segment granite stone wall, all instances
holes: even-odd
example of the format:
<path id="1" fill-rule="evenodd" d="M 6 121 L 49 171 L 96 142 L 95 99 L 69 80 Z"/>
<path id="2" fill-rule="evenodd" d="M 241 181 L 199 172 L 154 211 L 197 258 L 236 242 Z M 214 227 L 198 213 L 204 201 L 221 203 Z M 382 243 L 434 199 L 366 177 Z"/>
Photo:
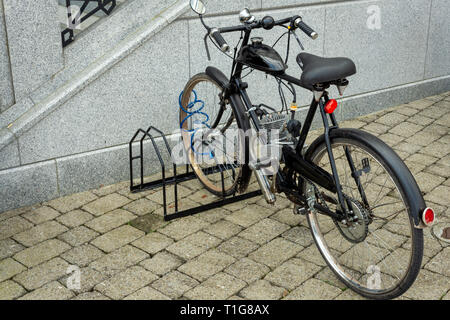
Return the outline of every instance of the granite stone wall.
<path id="1" fill-rule="evenodd" d="M 155 125 L 169 135 L 177 126 L 178 96 L 190 76 L 203 71 L 210 64 L 229 72 L 231 63 L 211 46 L 212 62 L 207 61 L 203 43 L 205 31 L 197 17 L 188 10 L 188 1 L 132 0 L 65 49 L 61 49 L 57 19 L 51 20 L 58 1 L 0 0 L 0 73 L 0 185 L 0 212 L 128 179 L 128 142 L 137 128 Z M 352 78 L 339 117 L 347 119 L 450 90 L 450 35 L 450 3 L 446 0 L 356 0 L 350 1 L 306 0 L 248 0 L 229 1 L 209 0 L 207 24 L 220 27 L 239 24 L 237 12 L 246 5 L 260 18 L 266 15 L 277 17 L 301 14 L 306 22 L 316 29 L 320 36 L 316 41 L 301 36 L 307 52 L 324 56 L 349 56 L 357 63 L 358 74 Z M 276 107 L 280 102 L 275 81 L 255 73 L 248 77 L 248 82 L 256 84 L 248 90 L 254 103 L 263 102 Z M 288 74 L 300 76 L 301 71 L 294 61 L 299 50 L 297 44 L 292 42 Z M 282 31 L 274 29 L 270 32 L 256 31 L 267 43 L 273 43 Z M 306 106 L 312 98 L 308 92 L 299 92 L 300 104 Z M 154 155 L 150 157 L 148 173 L 158 169 Z M 25 30 L 26 21 L 39 21 L 31 30 Z M 231 44 L 237 43 L 238 38 L 226 34 L 225 38 Z M 307 109 L 303 108 L 298 116 L 302 119 Z"/>

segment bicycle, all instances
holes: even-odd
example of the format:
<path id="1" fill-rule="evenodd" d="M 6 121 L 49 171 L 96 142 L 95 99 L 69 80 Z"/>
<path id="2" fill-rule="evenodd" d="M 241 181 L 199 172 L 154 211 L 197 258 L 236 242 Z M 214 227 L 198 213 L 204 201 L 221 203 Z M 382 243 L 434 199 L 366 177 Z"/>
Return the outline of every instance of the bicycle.
<path id="1" fill-rule="evenodd" d="M 349 83 L 348 78 L 357 73 L 355 63 L 347 58 L 324 58 L 303 52 L 298 55 L 296 60 L 303 72 L 300 79 L 286 74 L 290 39 L 285 61 L 272 46 L 266 45 L 261 37 L 250 37 L 254 29 L 271 30 L 276 27 L 285 28 L 282 36 L 294 37 L 303 51 L 303 45 L 295 31 L 300 30 L 314 40 L 319 35 L 298 16 L 277 20 L 270 16 L 257 20 L 246 7 L 240 14 L 241 25 L 221 28 L 209 28 L 203 17 L 207 9 L 201 0 L 191 0 L 191 8 L 196 12 L 207 31 L 204 40 L 208 59 L 210 55 L 207 38 L 223 53 L 234 60 L 230 79 L 218 69 L 210 66 L 190 79 L 180 97 L 180 127 L 189 162 L 198 178 L 208 191 L 219 196 L 226 196 L 247 190 L 253 173 L 266 200 L 270 204 L 276 203 L 276 194 L 284 194 L 294 205 L 294 213 L 306 216 L 314 241 L 327 264 L 338 278 L 350 289 L 365 297 L 373 299 L 393 299 L 403 294 L 411 287 L 419 272 L 423 256 L 423 229 L 432 225 L 435 220 L 435 211 L 427 207 L 414 177 L 399 156 L 386 144 L 375 136 L 361 130 L 340 128 L 334 112 L 338 106 L 337 101 L 330 98 L 327 89 L 335 85 L 342 96 Z M 264 104 L 253 105 L 247 92 L 248 84 L 242 81 L 246 69 L 261 71 L 276 79 L 283 106 L 281 111 Z M 311 91 L 313 98 L 303 124 L 294 117 L 297 111 L 295 86 Z M 324 133 L 308 147 L 305 143 L 317 110 L 323 119 Z M 222 35 L 233 32 L 240 32 L 241 37 L 233 52 Z M 273 156 L 262 157 L 259 151 L 262 144 L 280 150 L 280 156 L 274 160 Z M 283 88 L 287 88 L 293 96 L 292 107 L 288 108 Z M 225 134 L 236 129 L 240 133 L 230 138 Z M 275 135 L 260 133 L 268 129 L 275 131 Z M 275 161 L 279 169 L 270 171 Z M 195 116 L 202 117 L 204 121 L 194 121 Z M 250 142 L 257 139 L 256 147 Z M 199 127 L 204 127 L 200 135 Z"/>

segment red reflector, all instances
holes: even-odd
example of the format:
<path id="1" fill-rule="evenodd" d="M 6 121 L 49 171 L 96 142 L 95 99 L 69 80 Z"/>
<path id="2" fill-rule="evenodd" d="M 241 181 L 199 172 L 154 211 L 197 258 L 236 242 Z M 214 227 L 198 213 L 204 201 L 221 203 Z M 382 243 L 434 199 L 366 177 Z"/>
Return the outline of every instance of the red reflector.
<path id="1" fill-rule="evenodd" d="M 425 224 L 425 225 L 430 226 L 434 223 L 435 219 L 435 215 L 434 211 L 430 208 L 428 208 L 424 210 L 422 219 Z"/>
<path id="2" fill-rule="evenodd" d="M 338 105 L 337 101 L 334 99 L 330 100 L 329 100 L 325 106 L 325 112 L 329 114 L 331 114 L 337 109 Z"/>

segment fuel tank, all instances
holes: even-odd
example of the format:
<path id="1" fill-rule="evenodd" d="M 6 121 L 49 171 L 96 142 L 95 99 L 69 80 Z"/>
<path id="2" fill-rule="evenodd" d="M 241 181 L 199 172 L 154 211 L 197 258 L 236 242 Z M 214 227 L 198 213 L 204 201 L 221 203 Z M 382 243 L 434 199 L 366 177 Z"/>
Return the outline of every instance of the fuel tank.
<path id="1" fill-rule="evenodd" d="M 253 44 L 247 45 L 242 47 L 237 57 L 237 61 L 252 68 L 265 72 L 270 73 L 284 73 L 288 67 L 283 60 L 276 50 L 269 46 L 262 43 L 262 41 L 255 41 L 252 39 Z"/>

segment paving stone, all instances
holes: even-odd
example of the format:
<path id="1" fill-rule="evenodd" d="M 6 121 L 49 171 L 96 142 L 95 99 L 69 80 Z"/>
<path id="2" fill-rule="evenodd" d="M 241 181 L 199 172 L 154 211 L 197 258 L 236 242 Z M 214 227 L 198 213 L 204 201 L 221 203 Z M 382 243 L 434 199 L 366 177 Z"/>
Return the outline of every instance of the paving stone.
<path id="1" fill-rule="evenodd" d="M 149 259 L 143 261 L 139 264 L 146 269 L 159 276 L 162 276 L 168 273 L 177 268 L 185 262 L 178 257 L 174 255 L 167 252 L 160 252 L 156 254 L 156 255 Z"/>
<path id="2" fill-rule="evenodd" d="M 320 270 L 321 270 L 321 267 L 306 261 L 295 258 L 286 262 L 279 266 L 273 271 L 266 275 L 264 279 L 269 281 L 274 284 L 285 288 L 290 291 L 297 287 Z"/>
<path id="3" fill-rule="evenodd" d="M 83 244 L 90 241 L 100 235 L 96 232 L 84 226 L 80 226 L 70 230 L 67 232 L 59 236 L 58 239 L 59 239 L 75 247 Z"/>
<path id="4" fill-rule="evenodd" d="M 435 119 L 419 114 L 417 114 L 414 116 L 409 118 L 407 121 L 412 123 L 420 125 L 425 126 L 429 125 L 435 121 Z"/>
<path id="5" fill-rule="evenodd" d="M 223 208 L 231 212 L 239 211 L 248 206 L 255 204 L 260 199 L 257 197 L 254 198 L 245 200 L 245 201 L 238 202 L 230 204 L 223 206 Z M 247 191 L 249 191 L 248 188 Z"/>
<path id="6" fill-rule="evenodd" d="M 319 266 L 327 266 L 327 264 L 326 263 L 315 244 L 313 244 L 300 252 L 296 257 L 300 258 L 307 261 L 311 262 Z M 334 252 L 333 256 L 337 257 L 339 256 L 338 252 L 331 249 Z"/>
<path id="7" fill-rule="evenodd" d="M 277 300 L 283 297 L 284 292 L 285 294 L 285 289 L 273 285 L 269 282 L 265 280 L 257 280 L 241 291 L 240 294 L 243 297 L 250 300 Z"/>
<path id="8" fill-rule="evenodd" d="M 414 108 L 409 107 L 408 105 L 404 105 L 396 108 L 395 109 L 396 112 L 410 117 L 418 113 L 420 111 Z"/>
<path id="9" fill-rule="evenodd" d="M 288 199 L 281 197 L 277 197 L 277 202 L 276 200 L 275 204 L 268 204 L 266 200 L 263 198 L 256 202 L 257 205 L 263 207 L 272 211 L 272 212 L 276 212 L 277 211 L 282 210 L 292 205 L 292 201 L 291 203 Z"/>
<path id="10" fill-rule="evenodd" d="M 74 228 L 82 225 L 88 221 L 93 219 L 95 217 L 87 212 L 80 210 L 75 210 L 70 212 L 69 212 L 57 218 L 57 221 L 70 228 Z"/>
<path id="11" fill-rule="evenodd" d="M 234 276 L 248 283 L 252 283 L 256 280 L 260 279 L 267 274 L 271 270 L 266 266 L 247 258 L 243 258 L 236 262 L 227 268 L 226 267 L 225 272 Z"/>
<path id="12" fill-rule="evenodd" d="M 425 169 L 424 171 L 444 178 L 449 178 L 450 176 L 450 168 L 446 166 L 438 165 L 435 164 Z"/>
<path id="13" fill-rule="evenodd" d="M 12 239 L 3 239 L 5 240 L 0 240 L 0 260 L 7 258 L 24 249 L 25 247 L 18 243 Z"/>
<path id="14" fill-rule="evenodd" d="M 32 267 L 58 256 L 64 252 L 69 250 L 71 247 L 67 244 L 63 242 L 56 239 L 52 239 L 41 243 L 37 245 L 26 249 L 14 255 L 14 259 L 18 261 L 28 267 Z"/>
<path id="15" fill-rule="evenodd" d="M 281 234 L 285 231 L 289 229 L 289 226 L 272 219 L 265 219 L 246 229 L 239 234 L 240 237 L 260 244 L 264 244 L 270 241 Z"/>
<path id="16" fill-rule="evenodd" d="M 187 291 L 198 285 L 199 283 L 198 281 L 184 274 L 177 271 L 173 271 L 160 279 L 153 282 L 151 286 L 155 289 L 167 296 L 173 299 L 179 298 Z"/>
<path id="17" fill-rule="evenodd" d="M 436 187 L 442 183 L 445 179 L 441 177 L 424 172 L 421 172 L 417 174 L 416 173 L 415 178 L 419 186 L 421 191 L 426 193 L 430 192 Z"/>
<path id="18" fill-rule="evenodd" d="M 225 253 L 238 259 L 245 257 L 251 252 L 255 251 L 259 247 L 257 244 L 245 239 L 238 237 L 233 237 L 226 241 L 221 244 L 217 249 L 221 252 Z"/>
<path id="19" fill-rule="evenodd" d="M 132 227 L 128 225 L 126 225 L 119 228 L 113 230 L 93 240 L 91 243 L 102 250 L 109 253 L 143 236 L 145 233 Z"/>
<path id="20" fill-rule="evenodd" d="M 225 240 L 230 238 L 237 234 L 243 230 L 244 229 L 240 226 L 227 220 L 222 220 L 210 225 L 204 229 L 204 231 L 221 239 Z"/>
<path id="21" fill-rule="evenodd" d="M 249 255 L 249 259 L 250 258 L 257 262 L 263 263 L 271 268 L 274 268 L 295 255 L 302 250 L 302 247 L 292 242 L 285 240 L 281 238 L 276 238 L 270 242 Z"/>
<path id="22" fill-rule="evenodd" d="M 14 277 L 14 281 L 18 282 L 20 284 L 28 290 L 33 290 L 39 288 L 45 284 L 58 279 L 66 275 L 69 265 L 68 263 L 60 258 L 55 258 L 42 264 L 32 268 Z"/>
<path id="23" fill-rule="evenodd" d="M 99 216 L 103 214 L 111 211 L 121 207 L 129 203 L 130 201 L 129 199 L 121 195 L 114 193 L 98 199 L 84 206 L 83 205 L 83 210 L 87 211 L 96 216 Z"/>
<path id="24" fill-rule="evenodd" d="M 441 103 L 438 103 L 425 109 L 418 113 L 418 115 L 429 117 L 434 119 L 438 119 L 446 114 L 446 112 L 448 112 L 446 108 L 440 108 L 439 105 Z"/>
<path id="25" fill-rule="evenodd" d="M 408 161 L 410 160 L 405 160 L 404 162 L 405 164 L 413 175 L 418 173 L 425 169 L 427 167 L 424 165 L 420 164 L 416 162 Z"/>
<path id="26" fill-rule="evenodd" d="M 380 135 L 386 133 L 390 128 L 390 127 L 385 125 L 373 122 L 364 127 L 364 130 L 369 132 L 375 135 Z"/>
<path id="27" fill-rule="evenodd" d="M 406 152 L 410 154 L 413 154 L 417 152 L 423 148 L 423 147 L 418 145 L 412 144 L 408 142 L 402 142 L 398 144 L 394 147 L 395 152 L 396 151 L 401 151 Z"/>
<path id="28" fill-rule="evenodd" d="M 182 198 L 184 199 L 179 199 L 178 204 L 178 212 L 198 207 L 199 205 L 198 203 L 193 201 L 188 198 Z M 168 202 L 167 209 L 167 215 L 174 214 L 175 212 L 175 202 Z M 161 204 L 160 208 L 154 211 L 153 214 L 163 217 L 164 217 L 164 208 Z"/>
<path id="29" fill-rule="evenodd" d="M 259 221 L 272 215 L 273 211 L 270 210 L 257 205 L 251 205 L 241 209 L 240 211 L 236 211 L 229 215 L 225 219 L 233 223 L 241 226 L 246 228 L 258 222 Z"/>
<path id="30" fill-rule="evenodd" d="M 173 222 L 159 231 L 159 232 L 164 234 L 176 240 L 180 240 L 186 237 L 191 234 L 196 232 L 204 228 L 210 224 L 205 221 L 194 216 L 190 216 Z"/>
<path id="31" fill-rule="evenodd" d="M 174 240 L 166 236 L 156 232 L 154 232 L 140 238 L 131 244 L 136 247 L 141 249 L 153 255 L 162 250 L 168 247 L 175 242 Z"/>
<path id="32" fill-rule="evenodd" d="M 60 214 L 59 212 L 47 206 L 43 206 L 32 211 L 30 211 L 22 215 L 22 217 L 23 217 L 35 224 L 39 224 L 48 221 L 52 220 L 59 216 Z"/>
<path id="33" fill-rule="evenodd" d="M 442 158 L 435 164 L 439 165 L 443 165 L 449 167 L 450 167 L 450 156 L 446 156 Z"/>
<path id="34" fill-rule="evenodd" d="M 330 300 L 336 297 L 342 293 L 342 290 L 341 290 L 322 281 L 313 278 L 308 280 L 299 287 L 290 293 L 286 298 L 286 300 Z"/>
<path id="35" fill-rule="evenodd" d="M 243 288 L 245 287 L 246 283 L 228 274 L 222 272 L 213 276 L 198 286 L 184 294 L 188 298 L 194 300 L 223 300 L 233 295 Z"/>
<path id="36" fill-rule="evenodd" d="M 310 230 L 306 227 L 300 226 L 301 227 L 296 227 L 292 228 L 284 233 L 283 233 L 282 237 L 286 239 L 296 243 L 302 246 L 302 247 L 306 247 L 313 243 L 313 241 Z"/>
<path id="37" fill-rule="evenodd" d="M 0 282 L 7 280 L 27 269 L 25 267 L 16 261 L 10 258 L 6 258 L 8 259 L 1 260 L 0 263 Z"/>
<path id="38" fill-rule="evenodd" d="M 87 293 L 83 293 L 71 299 L 74 300 L 80 300 L 85 301 L 83 300 L 89 301 L 98 300 L 102 301 L 103 300 L 111 300 L 111 299 L 98 292 L 85 292 Z"/>
<path id="39" fill-rule="evenodd" d="M 293 209 L 289 208 L 277 212 L 277 213 L 271 216 L 271 219 L 273 219 L 282 223 L 292 226 L 296 226 L 300 224 L 306 220 L 306 217 L 296 214 L 293 213 Z"/>
<path id="40" fill-rule="evenodd" d="M 158 204 L 163 205 L 164 201 L 163 200 L 163 191 L 162 189 L 160 190 L 147 196 L 146 198 Z M 192 191 L 184 186 L 178 185 L 177 190 L 177 192 L 179 199 L 192 195 Z M 166 199 L 167 203 L 171 203 L 175 201 L 174 196 L 174 188 L 168 188 L 166 191 Z"/>
<path id="41" fill-rule="evenodd" d="M 147 300 L 145 301 L 152 300 L 169 300 L 171 299 L 158 291 L 148 286 L 139 290 L 124 298 L 124 300 Z"/>
<path id="42" fill-rule="evenodd" d="M 22 217 L 16 216 L 0 222 L 0 240 L 6 239 L 14 235 L 29 229 L 33 227 L 33 224 L 28 221 Z"/>
<path id="43" fill-rule="evenodd" d="M 408 240 L 408 238 L 391 232 L 385 229 L 380 229 L 372 231 L 369 230 L 370 234 L 366 239 L 367 243 L 373 245 L 377 246 L 381 248 L 386 248 L 390 250 L 393 250 L 399 247 Z"/>
<path id="44" fill-rule="evenodd" d="M 434 257 L 426 264 L 425 268 L 431 271 L 450 277 L 450 247 L 446 247 Z"/>
<path id="45" fill-rule="evenodd" d="M 450 187 L 446 186 L 439 186 L 425 196 L 425 200 L 437 203 L 446 206 L 450 206 L 450 197 L 448 196 L 450 193 Z"/>
<path id="46" fill-rule="evenodd" d="M 341 122 L 340 125 L 343 128 L 350 128 L 359 129 L 366 125 L 366 123 L 355 119 L 356 120 L 349 120 Z"/>
<path id="47" fill-rule="evenodd" d="M 81 246 L 76 247 L 68 251 L 61 255 L 61 257 L 73 265 L 80 267 L 84 267 L 88 265 L 93 261 L 98 259 L 104 256 L 103 252 L 90 244 L 86 244 Z"/>
<path id="48" fill-rule="evenodd" d="M 166 250 L 186 260 L 192 259 L 210 249 L 215 247 L 221 243 L 221 240 L 213 236 L 202 231 L 200 231 L 183 239 L 171 245 Z"/>
<path id="49" fill-rule="evenodd" d="M 209 251 L 192 260 L 189 261 L 178 268 L 178 270 L 198 280 L 203 281 L 215 274 L 223 270 L 230 265 L 235 262 L 235 258 L 213 249 Z"/>
<path id="50" fill-rule="evenodd" d="M 97 196 L 90 192 L 85 192 L 76 194 L 61 198 L 50 201 L 48 204 L 50 206 L 62 213 L 66 213 L 72 211 L 81 207 L 84 205 L 97 199 Z"/>
<path id="51" fill-rule="evenodd" d="M 404 140 L 404 137 L 399 136 L 391 133 L 387 133 L 382 135 L 378 137 L 390 146 L 394 146 L 398 144 Z"/>
<path id="52" fill-rule="evenodd" d="M 20 300 L 66 300 L 71 298 L 75 295 L 71 291 L 59 283 L 54 281 L 45 286 L 27 294 L 21 297 Z"/>
<path id="53" fill-rule="evenodd" d="M 426 99 L 415 101 L 408 103 L 408 106 L 419 110 L 422 110 L 427 108 L 434 104 L 436 102 L 433 100 L 428 100 L 428 98 Z"/>
<path id="54" fill-rule="evenodd" d="M 450 129 L 446 126 L 442 126 L 435 123 L 432 124 L 427 126 L 422 130 L 431 136 L 440 137 L 444 136 L 448 136 L 449 130 Z"/>
<path id="55" fill-rule="evenodd" d="M 132 202 L 123 207 L 124 209 L 129 211 L 138 216 L 141 216 L 152 213 L 159 208 L 160 208 L 161 205 L 157 203 L 147 199 L 143 198 Z"/>
<path id="56" fill-rule="evenodd" d="M 12 300 L 17 298 L 21 296 L 26 293 L 25 289 L 16 283 L 12 281 L 5 281 L 0 283 L 0 300 Z"/>
<path id="57" fill-rule="evenodd" d="M 19 208 L 12 210 L 7 211 L 0 214 L 0 222 L 20 215 L 36 209 L 37 208 L 38 208 L 42 205 L 37 205 L 33 206 L 30 206 Z"/>
<path id="58" fill-rule="evenodd" d="M 425 147 L 439 140 L 440 136 L 435 135 L 425 131 L 422 131 L 408 138 L 405 142 L 420 146 Z"/>
<path id="59" fill-rule="evenodd" d="M 73 284 L 70 279 L 75 275 L 72 270 L 67 270 L 73 273 L 69 273 L 65 276 L 59 280 L 60 283 L 68 288 L 70 288 L 74 293 L 79 294 L 92 291 L 95 286 L 105 280 L 109 278 L 109 276 L 89 267 L 79 269 L 80 281 L 80 288 L 73 288 Z"/>
<path id="60" fill-rule="evenodd" d="M 90 191 L 100 197 L 102 197 L 118 191 L 124 189 L 129 189 L 130 182 L 129 181 L 126 181 L 115 184 L 106 186 L 101 186 L 100 188 L 92 190 Z"/>
<path id="61" fill-rule="evenodd" d="M 36 226 L 30 229 L 18 234 L 13 237 L 16 241 L 28 247 L 29 247 L 44 241 L 56 237 L 69 229 L 55 221 L 49 221 L 42 224 Z"/>
<path id="62" fill-rule="evenodd" d="M 409 118 L 401 114 L 395 112 L 391 112 L 378 118 L 376 121 L 378 123 L 386 125 L 391 127 L 403 122 L 407 119 Z"/>
<path id="63" fill-rule="evenodd" d="M 146 214 L 148 215 L 140 216 L 129 222 L 129 225 L 133 226 L 135 228 L 145 232 L 145 233 L 149 233 L 157 230 L 167 225 L 168 223 L 162 218 L 164 217 L 154 214 Z"/>
<path id="64" fill-rule="evenodd" d="M 328 266 L 324 268 L 313 277 L 317 279 L 318 279 L 328 284 L 336 287 L 342 290 L 344 290 L 347 288 L 346 285 L 342 283 Z"/>
<path id="65" fill-rule="evenodd" d="M 437 157 L 442 158 L 450 153 L 450 151 L 447 145 L 439 142 L 435 142 L 431 144 L 420 150 L 421 153 L 435 157 Z"/>
<path id="66" fill-rule="evenodd" d="M 198 214 L 195 216 L 206 221 L 209 223 L 215 223 L 223 219 L 230 214 L 231 214 L 231 212 L 222 208 L 215 208 L 217 209 L 209 210 Z"/>
<path id="67" fill-rule="evenodd" d="M 90 228 L 100 233 L 104 233 L 112 230 L 116 228 L 133 220 L 136 216 L 129 212 L 125 210 L 121 209 L 117 209 L 87 222 L 85 225 Z"/>
<path id="68" fill-rule="evenodd" d="M 416 280 L 412 286 L 404 295 L 405 297 L 417 300 L 437 300 L 444 296 L 450 287 L 450 278 L 427 270 L 422 269 L 419 274 Z"/>
<path id="69" fill-rule="evenodd" d="M 208 191 L 206 189 L 202 189 L 202 190 L 195 191 L 194 193 L 190 192 L 185 194 L 184 196 L 185 196 L 189 195 L 189 199 L 193 201 L 203 205 L 215 202 L 219 200 L 220 200 L 220 198 L 212 194 Z M 180 196 L 183 197 L 183 195 Z"/>
<path id="70" fill-rule="evenodd" d="M 403 122 L 388 131 L 391 133 L 408 138 L 420 131 L 423 127 L 416 124 L 411 123 L 407 122 Z"/>
<path id="71" fill-rule="evenodd" d="M 367 298 L 363 297 L 355 292 L 349 289 L 348 289 L 344 291 L 333 300 L 340 300 L 349 301 L 358 300 L 356 301 L 363 300 L 368 300 Z"/>
<path id="72" fill-rule="evenodd" d="M 138 290 L 159 278 L 150 272 L 139 266 L 134 266 L 116 275 L 111 278 L 104 281 L 95 286 L 95 290 L 100 292 L 105 295 L 113 299 L 121 299 L 130 294 Z"/>
<path id="73" fill-rule="evenodd" d="M 141 261 L 148 258 L 150 256 L 143 251 L 129 245 L 127 245 L 111 253 L 106 255 L 92 263 L 88 266 L 108 276 L 111 276 L 124 269 L 137 264 Z"/>

